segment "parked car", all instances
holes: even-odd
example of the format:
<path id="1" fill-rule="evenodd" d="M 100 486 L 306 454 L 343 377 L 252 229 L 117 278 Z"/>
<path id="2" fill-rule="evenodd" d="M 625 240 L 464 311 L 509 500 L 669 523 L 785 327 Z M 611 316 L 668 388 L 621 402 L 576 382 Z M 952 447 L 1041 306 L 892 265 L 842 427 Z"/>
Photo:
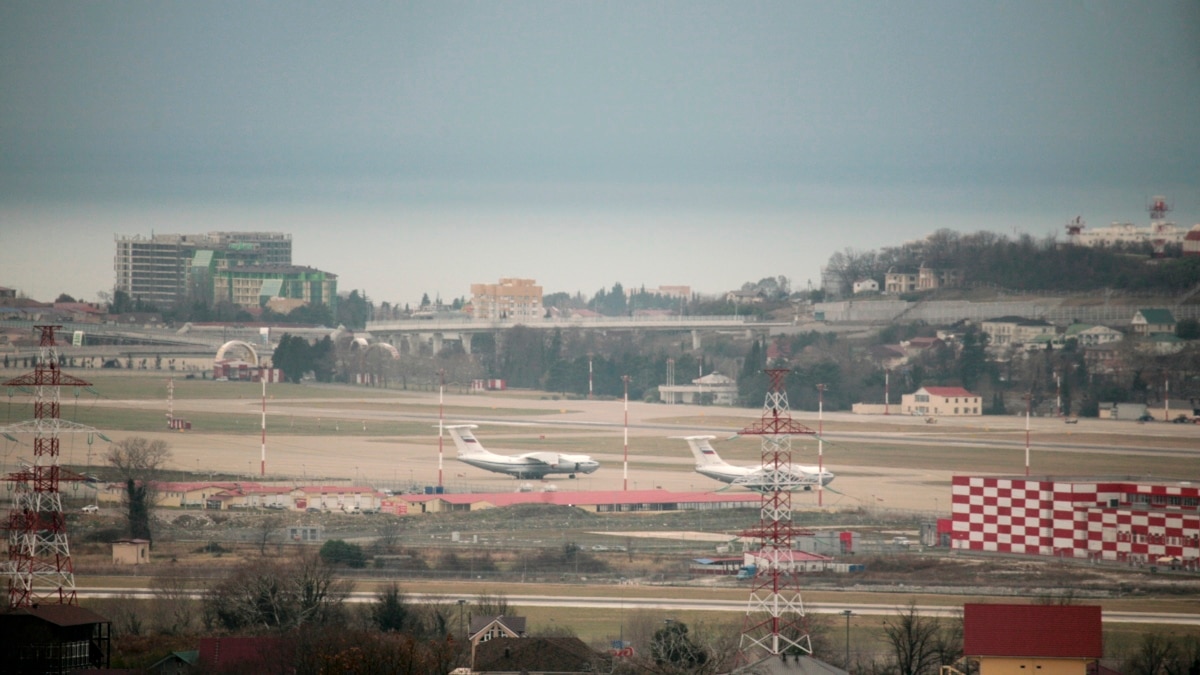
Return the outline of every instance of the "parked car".
<path id="1" fill-rule="evenodd" d="M 1185 414 L 1180 414 L 1172 420 L 1173 423 L 1180 424 L 1190 423 L 1194 421 L 1187 415 Z"/>
<path id="2" fill-rule="evenodd" d="M 94 514 L 98 512 L 99 508 L 98 506 L 93 504 L 89 504 L 82 507 L 82 512 L 90 514 Z"/>
<path id="3" fill-rule="evenodd" d="M 309 507 L 305 510 L 309 513 L 322 513 L 323 511 L 321 508 L 317 507 Z"/>

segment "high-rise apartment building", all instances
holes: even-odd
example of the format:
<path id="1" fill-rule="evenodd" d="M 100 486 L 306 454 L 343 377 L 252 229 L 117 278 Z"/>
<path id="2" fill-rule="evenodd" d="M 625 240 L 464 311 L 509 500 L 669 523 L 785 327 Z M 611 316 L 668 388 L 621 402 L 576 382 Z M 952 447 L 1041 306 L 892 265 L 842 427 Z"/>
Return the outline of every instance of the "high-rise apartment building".
<path id="1" fill-rule="evenodd" d="M 204 234 L 153 234 L 148 237 L 138 235 L 116 238 L 116 252 L 114 263 L 116 278 L 115 289 L 125 292 L 133 299 L 152 303 L 162 308 L 169 308 L 187 299 L 194 272 L 204 269 L 211 276 L 230 268 L 248 265 L 292 265 L 292 235 L 276 232 L 211 232 Z M 206 281 L 200 286 L 209 286 Z"/>
<path id="2" fill-rule="evenodd" d="M 471 284 L 473 316 L 478 319 L 501 321 L 528 322 L 539 322 L 543 320 L 545 312 L 542 303 L 542 288 L 531 279 L 502 278 L 498 284 Z"/>

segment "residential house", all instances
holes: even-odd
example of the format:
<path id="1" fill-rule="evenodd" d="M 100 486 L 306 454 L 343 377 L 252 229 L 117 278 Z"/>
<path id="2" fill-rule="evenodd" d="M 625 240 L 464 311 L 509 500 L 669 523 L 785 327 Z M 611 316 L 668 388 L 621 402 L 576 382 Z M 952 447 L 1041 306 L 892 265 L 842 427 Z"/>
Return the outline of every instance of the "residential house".
<path id="1" fill-rule="evenodd" d="M 199 650 L 193 650 L 173 651 L 173 652 L 148 667 L 145 672 L 150 675 L 190 675 L 195 672 L 199 664 Z"/>
<path id="2" fill-rule="evenodd" d="M 854 294 L 875 292 L 879 292 L 880 287 L 876 280 L 868 278 L 865 278 L 854 281 L 852 285 L 852 290 Z"/>
<path id="3" fill-rule="evenodd" d="M 946 343 L 938 337 L 915 337 L 911 339 L 900 343 L 901 347 L 909 357 L 918 357 L 923 354 L 935 352 L 946 347 Z"/>
<path id="4" fill-rule="evenodd" d="M 201 638 L 199 643 L 198 672 L 225 672 L 254 673 L 279 672 L 286 658 L 292 656 L 290 649 L 295 645 L 289 645 L 284 639 L 274 636 L 255 636 L 253 637 L 223 637 Z"/>
<path id="5" fill-rule="evenodd" d="M 917 290 L 917 284 L 918 276 L 916 272 L 898 271 L 893 268 L 888 270 L 885 274 L 884 292 L 887 294 L 901 294 L 913 292 Z"/>
<path id="6" fill-rule="evenodd" d="M 1054 325 L 1039 319 L 1028 319 L 1016 316 L 1005 316 L 985 320 L 980 323 L 980 330 L 989 336 L 989 348 L 1002 348 L 1021 345 L 1034 341 L 1041 335 L 1054 335 L 1056 331 Z"/>
<path id="7" fill-rule="evenodd" d="M 493 639 L 479 645 L 473 659 L 472 670 L 477 673 L 534 675 L 550 673 L 591 673 L 612 671 L 612 667 L 607 656 L 594 651 L 577 637 L 557 637 L 519 638 L 505 637 Z"/>
<path id="8" fill-rule="evenodd" d="M 1102 615 L 1100 606 L 1090 605 L 1024 604 L 985 604 L 967 603 L 963 609 L 963 656 L 979 662 L 978 675 L 998 675 L 1024 672 L 1045 675 L 1087 675 L 1089 668 L 1103 657 Z"/>
<path id="9" fill-rule="evenodd" d="M 933 290 L 945 287 L 955 287 L 961 285 L 963 277 L 961 270 L 932 268 L 922 264 L 917 273 L 917 290 Z"/>
<path id="10" fill-rule="evenodd" d="M 474 662 L 477 648 L 480 644 L 499 638 L 526 638 L 526 616 L 501 616 L 475 616 L 471 618 L 468 638 L 471 644 L 472 662 Z"/>
<path id="11" fill-rule="evenodd" d="M 937 387 L 932 386 L 921 388 L 911 394 L 903 394 L 901 402 L 901 410 L 902 414 L 952 416 L 974 416 L 982 414 L 981 397 L 961 387 Z"/>
<path id="12" fill-rule="evenodd" d="M 1140 336 L 1148 336 L 1158 334 L 1174 334 L 1176 327 L 1176 321 L 1170 310 L 1158 308 L 1147 308 L 1138 310 L 1131 321 L 1133 333 Z"/>
<path id="13" fill-rule="evenodd" d="M 739 290 L 727 292 L 725 298 L 727 302 L 732 302 L 736 304 L 762 304 L 765 300 L 765 296 L 763 292 L 755 290 L 749 290 L 747 291 Z"/>
<path id="14" fill-rule="evenodd" d="M 1079 347 L 1085 347 L 1107 344 L 1121 341 L 1124 337 L 1123 333 L 1114 329 L 1105 326 L 1080 323 L 1074 323 L 1067 327 L 1063 335 L 1064 339 L 1075 339 Z"/>

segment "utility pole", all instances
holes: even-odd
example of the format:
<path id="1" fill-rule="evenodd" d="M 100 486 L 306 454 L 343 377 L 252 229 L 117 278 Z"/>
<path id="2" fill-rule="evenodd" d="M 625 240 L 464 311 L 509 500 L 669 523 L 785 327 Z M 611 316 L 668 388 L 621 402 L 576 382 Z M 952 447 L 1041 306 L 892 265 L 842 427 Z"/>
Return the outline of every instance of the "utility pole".
<path id="1" fill-rule="evenodd" d="M 818 445 L 818 474 L 817 478 L 818 486 L 818 506 L 823 506 L 823 487 L 824 483 L 823 476 L 823 395 L 826 388 L 825 383 L 816 385 L 819 394 L 818 419 L 818 431 L 817 435 Z"/>
<path id="2" fill-rule="evenodd" d="M 623 375 L 622 379 L 624 387 L 624 449 L 623 472 L 623 491 L 628 491 L 628 396 L 628 385 L 630 379 L 628 375 Z"/>
<path id="3" fill-rule="evenodd" d="M 1032 394 L 1027 392 L 1024 396 L 1026 404 L 1025 429 L 1025 475 L 1027 478 L 1030 474 L 1030 424 L 1031 402 Z"/>

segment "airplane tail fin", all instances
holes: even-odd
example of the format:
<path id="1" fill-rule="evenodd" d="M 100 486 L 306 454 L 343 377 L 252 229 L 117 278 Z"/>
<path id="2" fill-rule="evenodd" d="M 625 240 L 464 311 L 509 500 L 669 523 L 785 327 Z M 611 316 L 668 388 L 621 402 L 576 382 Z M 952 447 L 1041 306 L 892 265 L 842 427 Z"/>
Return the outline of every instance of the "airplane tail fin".
<path id="1" fill-rule="evenodd" d="M 468 455 L 474 455 L 482 453 L 486 451 L 470 431 L 478 425 L 456 425 L 443 427 L 450 435 L 457 449 L 459 456 Z"/>
<path id="2" fill-rule="evenodd" d="M 697 467 L 720 464 L 725 464 L 710 443 L 714 436 L 689 436 L 685 437 L 676 437 L 681 438 L 687 442 L 695 459 Z"/>

